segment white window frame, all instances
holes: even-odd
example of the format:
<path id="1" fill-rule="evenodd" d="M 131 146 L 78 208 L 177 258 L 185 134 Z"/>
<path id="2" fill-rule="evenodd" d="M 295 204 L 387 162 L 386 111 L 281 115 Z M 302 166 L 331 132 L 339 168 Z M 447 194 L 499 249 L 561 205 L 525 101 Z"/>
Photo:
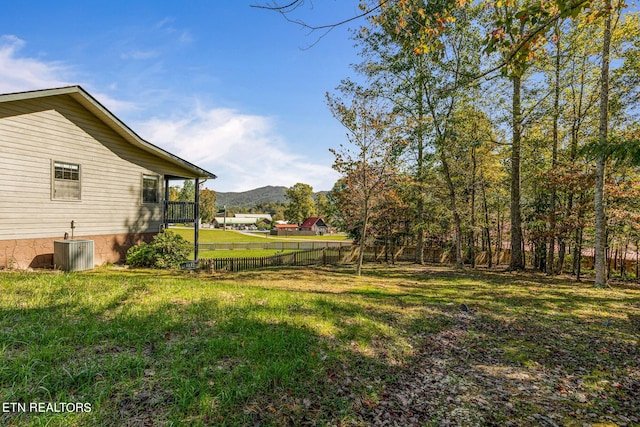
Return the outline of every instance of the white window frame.
<path id="1" fill-rule="evenodd" d="M 51 160 L 51 199 L 58 201 L 82 201 L 82 168 L 80 164 L 72 162 L 56 160 Z M 70 182 L 77 182 L 77 197 L 66 197 L 58 196 L 56 189 L 58 184 L 68 183 Z M 56 176 L 57 170 L 61 168 L 62 176 Z M 64 176 L 68 174 L 67 178 Z"/>
<path id="2" fill-rule="evenodd" d="M 159 175 L 147 174 L 142 174 L 141 181 L 141 204 L 151 204 L 155 205 L 161 202 L 160 193 L 161 190 L 160 177 Z M 149 201 L 145 200 L 145 180 L 155 180 L 156 184 L 156 192 L 155 201 Z"/>

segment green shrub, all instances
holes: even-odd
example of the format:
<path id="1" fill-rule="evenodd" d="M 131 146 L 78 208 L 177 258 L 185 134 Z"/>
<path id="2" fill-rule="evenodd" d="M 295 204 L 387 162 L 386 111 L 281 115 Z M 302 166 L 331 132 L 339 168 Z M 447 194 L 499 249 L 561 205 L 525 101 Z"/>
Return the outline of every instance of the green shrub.
<path id="1" fill-rule="evenodd" d="M 126 262 L 129 266 L 138 267 L 167 268 L 175 268 L 179 267 L 180 263 L 186 261 L 192 249 L 191 244 L 181 236 L 171 231 L 165 230 L 154 237 L 152 242 L 148 244 L 144 242 L 136 246 L 132 247 L 127 251 Z"/>
<path id="2" fill-rule="evenodd" d="M 131 266 L 138 267 L 149 267 L 154 266 L 155 260 L 155 249 L 149 244 L 143 242 L 138 245 L 132 247 L 128 249 L 126 256 L 126 263 Z"/>

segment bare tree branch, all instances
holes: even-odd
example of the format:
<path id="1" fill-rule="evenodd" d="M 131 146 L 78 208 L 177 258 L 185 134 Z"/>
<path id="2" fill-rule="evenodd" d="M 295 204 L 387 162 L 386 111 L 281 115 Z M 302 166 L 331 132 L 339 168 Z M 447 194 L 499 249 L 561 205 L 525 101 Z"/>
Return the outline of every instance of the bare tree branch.
<path id="1" fill-rule="evenodd" d="M 278 6 L 275 1 L 273 6 L 261 5 L 251 5 L 251 7 L 256 8 L 265 9 L 274 11 L 283 12 L 287 13 L 294 10 L 298 7 L 304 4 L 304 0 L 295 0 L 290 3 L 286 5 Z"/>
<path id="2" fill-rule="evenodd" d="M 477 74 L 468 76 L 459 80 L 456 85 L 448 90 L 455 90 L 461 87 L 464 87 L 484 78 L 490 78 L 491 75 L 499 71 L 510 63 L 522 49 L 530 43 L 533 39 L 546 30 L 565 14 L 570 14 L 588 4 L 590 0 L 578 0 L 563 12 L 565 13 L 558 13 L 551 16 L 531 31 L 517 43 L 504 59 L 493 67 Z M 288 15 L 304 4 L 306 0 L 294 0 L 284 5 L 279 5 L 277 1 L 273 1 L 272 5 L 265 4 L 261 5 L 257 4 L 251 5 L 251 7 L 273 11 L 280 13 L 286 21 L 295 24 L 312 32 L 323 30 L 325 31 L 310 47 L 314 46 L 331 31 L 336 28 L 346 24 L 370 15 L 382 9 L 387 3 L 391 3 L 396 0 L 381 0 L 377 5 L 351 17 L 333 23 L 318 25 L 313 25 L 301 20 L 292 18 Z"/>
<path id="3" fill-rule="evenodd" d="M 280 6 L 275 1 L 272 6 L 266 5 L 251 5 L 251 7 L 273 11 L 280 13 L 286 21 L 293 23 L 311 31 L 326 30 L 330 31 L 335 28 L 360 19 L 370 15 L 383 8 L 385 4 L 393 0 L 384 0 L 379 2 L 377 6 L 372 7 L 352 16 L 333 23 L 317 25 L 312 25 L 302 20 L 290 18 L 289 14 L 304 4 L 306 0 L 294 0 L 288 4 Z"/>

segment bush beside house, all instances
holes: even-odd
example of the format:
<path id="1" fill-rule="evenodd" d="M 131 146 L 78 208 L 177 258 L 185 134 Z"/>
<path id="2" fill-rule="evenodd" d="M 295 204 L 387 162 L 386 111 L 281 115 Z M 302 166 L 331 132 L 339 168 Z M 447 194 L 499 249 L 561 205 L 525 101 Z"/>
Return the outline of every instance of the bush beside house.
<path id="1" fill-rule="evenodd" d="M 187 260 L 192 250 L 192 244 L 181 236 L 169 230 L 166 230 L 161 233 L 157 234 L 150 243 L 142 243 L 136 246 L 132 247 L 127 251 L 126 262 L 129 266 L 136 267 L 169 268 L 175 268 L 179 267 L 181 263 Z"/>

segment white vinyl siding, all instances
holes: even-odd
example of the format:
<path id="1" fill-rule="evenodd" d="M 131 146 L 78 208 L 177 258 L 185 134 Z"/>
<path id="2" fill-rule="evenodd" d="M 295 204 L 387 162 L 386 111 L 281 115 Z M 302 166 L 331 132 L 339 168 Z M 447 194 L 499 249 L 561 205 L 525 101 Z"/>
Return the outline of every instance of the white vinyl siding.
<path id="1" fill-rule="evenodd" d="M 132 145 L 69 96 L 53 97 L 0 103 L 0 240 L 49 237 L 60 238 L 69 230 L 70 221 L 75 220 L 77 236 L 128 233 L 156 232 L 160 230 L 162 218 L 162 203 L 143 204 L 142 175 L 158 176 L 158 202 L 163 194 L 164 175 L 191 177 L 192 173 Z M 81 184 L 81 198 L 73 203 L 52 197 L 52 176 L 55 172 L 52 162 L 79 165 L 79 176 Z"/>

